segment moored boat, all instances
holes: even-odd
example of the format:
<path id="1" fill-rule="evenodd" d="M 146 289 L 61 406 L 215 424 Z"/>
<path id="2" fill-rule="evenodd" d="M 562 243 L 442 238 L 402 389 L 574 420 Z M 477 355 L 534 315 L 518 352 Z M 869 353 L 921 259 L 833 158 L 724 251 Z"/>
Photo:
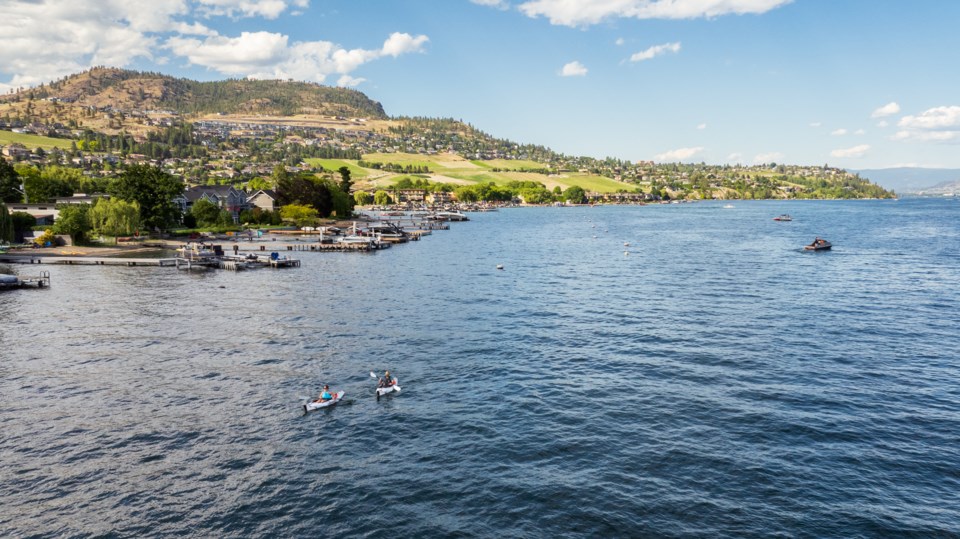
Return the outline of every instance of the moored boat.
<path id="1" fill-rule="evenodd" d="M 792 221 L 792 217 L 787 214 L 783 214 L 773 218 L 773 220 L 778 221 L 784 222 L 787 221 Z"/>

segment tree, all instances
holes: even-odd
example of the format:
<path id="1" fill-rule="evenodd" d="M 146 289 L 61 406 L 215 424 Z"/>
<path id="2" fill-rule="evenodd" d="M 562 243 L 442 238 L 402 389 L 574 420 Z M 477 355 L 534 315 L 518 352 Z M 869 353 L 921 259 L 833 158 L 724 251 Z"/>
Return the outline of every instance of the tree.
<path id="1" fill-rule="evenodd" d="M 216 204 L 205 198 L 201 198 L 194 203 L 190 211 L 198 226 L 203 227 L 213 226 L 217 224 L 220 219 L 220 209 Z"/>
<path id="2" fill-rule="evenodd" d="M 298 204 L 289 204 L 282 207 L 280 211 L 281 216 L 284 220 L 293 221 L 299 227 L 315 224 L 319 216 L 318 210 L 309 206 Z"/>
<path id="3" fill-rule="evenodd" d="M 136 202 L 129 202 L 118 199 L 99 198 L 95 201 L 88 214 L 91 227 L 94 232 L 106 236 L 126 236 L 134 233 L 140 229 L 140 209 Z"/>
<path id="4" fill-rule="evenodd" d="M 350 169 L 346 166 L 341 166 L 337 171 L 341 178 L 339 185 L 340 190 L 348 194 L 352 185 L 351 177 L 351 173 Z"/>
<path id="5" fill-rule="evenodd" d="M 20 190 L 21 182 L 17 173 L 13 166 L 5 159 L 0 156 L 0 201 L 18 203 L 23 200 Z"/>
<path id="6" fill-rule="evenodd" d="M 88 213 L 90 209 L 90 204 L 62 204 L 58 206 L 59 214 L 54 223 L 52 230 L 54 234 L 69 235 L 72 237 L 75 243 L 81 243 L 86 240 L 86 235 L 91 229 Z"/>
<path id="7" fill-rule="evenodd" d="M 58 197 L 68 197 L 73 195 L 74 191 L 68 178 L 73 179 L 79 185 L 80 172 L 78 170 L 73 173 L 66 173 L 67 169 L 57 166 L 47 167 L 41 170 L 35 166 L 22 164 L 15 167 L 22 181 L 26 198 L 35 203 L 48 202 Z"/>
<path id="8" fill-rule="evenodd" d="M 571 186 L 564 191 L 563 195 L 565 200 L 572 203 L 577 204 L 583 204 L 586 200 L 586 196 L 584 191 L 581 187 L 577 186 Z"/>
<path id="9" fill-rule="evenodd" d="M 368 205 L 372 202 L 373 198 L 368 192 L 362 191 L 356 191 L 354 194 L 354 198 L 356 205 L 363 206 Z"/>
<path id="10" fill-rule="evenodd" d="M 159 168 L 145 165 L 134 165 L 127 168 L 110 187 L 109 192 L 117 198 L 131 202 L 135 202 L 139 205 L 141 222 L 146 227 L 152 229 L 165 230 L 178 221 L 179 211 L 173 200 L 176 196 L 183 194 L 183 185 L 181 181 Z"/>
<path id="11" fill-rule="evenodd" d="M 379 190 L 375 192 L 373 199 L 375 204 L 381 206 L 387 205 L 391 203 L 391 199 L 389 195 L 385 190 Z"/>
<path id="12" fill-rule="evenodd" d="M 334 198 L 331 191 L 337 187 L 329 184 L 311 175 L 302 174 L 293 176 L 288 175 L 280 181 L 277 189 L 278 201 L 282 206 L 289 204 L 297 204 L 311 206 L 318 211 L 321 216 L 329 216 L 334 209 Z"/>
<path id="13" fill-rule="evenodd" d="M 0 242 L 10 243 L 14 241 L 14 229 L 13 220 L 9 213 L 6 205 L 0 200 Z"/>
<path id="14" fill-rule="evenodd" d="M 10 214 L 14 231 L 14 241 L 21 241 L 27 231 L 36 225 L 36 218 L 32 215 L 25 212 L 20 211 Z"/>
<path id="15" fill-rule="evenodd" d="M 253 192 L 266 189 L 271 189 L 274 187 L 271 182 L 261 177 L 257 177 L 252 179 L 248 182 L 248 186 Z"/>
<path id="16" fill-rule="evenodd" d="M 282 183 L 290 178 L 290 176 L 286 169 L 284 165 L 280 164 L 275 166 L 271 176 L 271 182 L 274 188 L 278 190 Z"/>

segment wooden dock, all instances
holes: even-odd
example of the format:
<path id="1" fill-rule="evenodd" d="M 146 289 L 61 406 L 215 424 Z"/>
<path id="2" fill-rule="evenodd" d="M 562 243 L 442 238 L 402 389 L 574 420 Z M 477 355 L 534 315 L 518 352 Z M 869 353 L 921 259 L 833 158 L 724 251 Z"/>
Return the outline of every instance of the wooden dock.
<path id="1" fill-rule="evenodd" d="M 76 265 L 108 265 L 131 266 L 165 266 L 170 267 L 176 265 L 176 258 L 134 258 L 100 257 L 55 256 L 13 255 L 7 255 L 0 255 L 0 262 L 23 264 L 47 264 Z"/>

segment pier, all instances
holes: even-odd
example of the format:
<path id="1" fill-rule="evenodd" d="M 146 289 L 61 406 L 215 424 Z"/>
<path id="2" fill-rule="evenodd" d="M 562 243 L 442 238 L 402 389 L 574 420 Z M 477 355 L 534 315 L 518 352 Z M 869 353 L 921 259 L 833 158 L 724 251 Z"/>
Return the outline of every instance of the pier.
<path id="1" fill-rule="evenodd" d="M 105 265 L 128 266 L 176 266 L 176 258 L 135 258 L 101 257 L 57 256 L 13 255 L 0 255 L 0 262 L 22 264 L 47 264 L 76 265 Z"/>
<path id="2" fill-rule="evenodd" d="M 16 288 L 27 288 L 31 287 L 42 288 L 49 287 L 50 283 L 50 276 L 48 271 L 41 271 L 37 276 L 23 276 L 0 274 L 0 290 Z"/>

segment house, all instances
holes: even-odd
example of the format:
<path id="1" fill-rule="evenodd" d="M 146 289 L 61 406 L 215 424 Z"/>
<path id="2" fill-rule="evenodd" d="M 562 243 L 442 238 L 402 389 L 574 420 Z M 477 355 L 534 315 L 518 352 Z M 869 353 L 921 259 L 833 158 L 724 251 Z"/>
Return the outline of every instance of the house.
<path id="1" fill-rule="evenodd" d="M 3 147 L 2 154 L 15 160 L 31 157 L 31 151 L 21 144 L 18 143 L 14 143 L 7 146 Z"/>
<path id="2" fill-rule="evenodd" d="M 272 212 L 278 209 L 277 199 L 278 199 L 276 192 L 269 189 L 260 189 L 247 198 L 247 203 L 248 207 L 258 207 L 263 210 Z"/>
<path id="3" fill-rule="evenodd" d="M 399 189 L 394 191 L 397 203 L 412 202 L 421 203 L 425 201 L 428 192 L 424 189 Z"/>
<path id="4" fill-rule="evenodd" d="M 216 186 L 197 186 L 186 189 L 183 194 L 174 198 L 174 203 L 179 206 L 182 212 L 186 213 L 190 211 L 194 203 L 202 199 L 208 200 L 223 210 L 230 212 L 235 223 L 238 222 L 239 213 L 248 208 L 246 194 L 230 185 L 218 185 Z"/>
<path id="5" fill-rule="evenodd" d="M 452 193 L 446 192 L 435 192 L 430 195 L 431 202 L 438 205 L 443 204 L 451 203 L 454 198 Z"/>

